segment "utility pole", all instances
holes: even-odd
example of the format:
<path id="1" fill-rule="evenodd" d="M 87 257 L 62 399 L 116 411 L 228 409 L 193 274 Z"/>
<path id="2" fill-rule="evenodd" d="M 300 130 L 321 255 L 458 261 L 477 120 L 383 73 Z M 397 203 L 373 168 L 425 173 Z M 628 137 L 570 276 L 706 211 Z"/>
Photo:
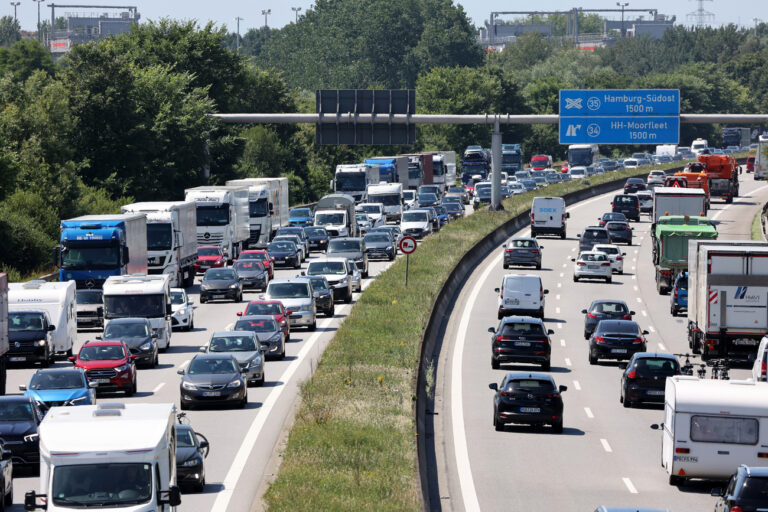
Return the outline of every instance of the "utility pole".
<path id="1" fill-rule="evenodd" d="M 41 31 L 40 10 L 40 3 L 44 0 L 34 0 L 37 4 L 37 26 L 38 40 L 42 45 L 43 41 Z"/>
<path id="2" fill-rule="evenodd" d="M 241 42 L 240 37 L 240 21 L 245 19 L 237 15 L 236 19 L 237 25 L 237 33 L 236 48 L 236 52 L 239 53 L 240 46 Z"/>
<path id="3" fill-rule="evenodd" d="M 626 34 L 624 20 L 624 10 L 629 4 L 628 2 L 620 3 L 622 2 L 618 2 L 615 4 L 621 8 L 621 37 L 625 37 Z"/>
<path id="4" fill-rule="evenodd" d="M 16 25 L 17 21 L 17 8 L 20 4 L 22 2 L 18 1 L 14 1 L 16 2 L 10 2 L 10 5 L 13 6 L 14 10 L 14 22 Z"/>
<path id="5" fill-rule="evenodd" d="M 294 11 L 295 15 L 295 21 L 296 23 L 298 22 L 298 18 L 299 12 L 303 9 L 300 7 L 291 7 L 291 10 Z"/>
<path id="6" fill-rule="evenodd" d="M 264 15 L 265 21 L 265 28 L 268 28 L 268 17 L 271 13 L 271 9 L 261 10 L 262 15 Z"/>
<path id="7" fill-rule="evenodd" d="M 757 36 L 757 28 L 758 24 L 762 22 L 762 20 L 758 18 L 753 18 L 752 21 L 754 22 L 755 26 L 754 28 L 755 36 Z"/>

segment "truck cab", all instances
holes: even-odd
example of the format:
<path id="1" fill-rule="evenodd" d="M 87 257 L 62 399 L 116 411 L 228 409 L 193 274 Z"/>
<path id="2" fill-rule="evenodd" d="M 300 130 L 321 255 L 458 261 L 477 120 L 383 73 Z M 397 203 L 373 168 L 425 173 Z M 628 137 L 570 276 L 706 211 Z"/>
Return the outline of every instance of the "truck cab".
<path id="1" fill-rule="evenodd" d="M 170 281 L 168 275 L 130 275 L 110 278 L 104 283 L 104 317 L 107 324 L 111 319 L 135 317 L 149 319 L 152 326 L 153 333 L 157 335 L 157 345 L 162 352 L 170 346 L 172 325 L 171 321 L 172 309 L 170 295 Z"/>

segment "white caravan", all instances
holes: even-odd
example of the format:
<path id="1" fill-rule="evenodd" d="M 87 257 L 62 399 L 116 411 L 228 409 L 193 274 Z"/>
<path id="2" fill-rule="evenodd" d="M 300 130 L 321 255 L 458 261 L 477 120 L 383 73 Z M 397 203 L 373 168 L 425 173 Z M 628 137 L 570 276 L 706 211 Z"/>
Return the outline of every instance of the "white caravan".
<path id="1" fill-rule="evenodd" d="M 249 206 L 249 191 L 247 186 L 243 185 L 198 187 L 185 190 L 185 200 L 196 202 L 197 237 L 198 245 L 215 245 L 221 247 L 230 261 L 238 258 L 241 250 L 244 249 L 250 235 Z"/>
<path id="2" fill-rule="evenodd" d="M 173 404 L 129 403 L 104 403 L 75 407 L 52 407 L 39 426 L 40 469 L 39 494 L 32 490 L 25 494 L 25 510 L 40 508 L 49 512 L 87 508 L 102 511 L 137 512 L 171 511 L 181 503 L 180 492 L 176 482 L 176 433 L 174 427 L 176 409 Z M 44 502 L 38 505 L 38 499 Z"/>
<path id="3" fill-rule="evenodd" d="M 159 350 L 166 350 L 170 344 L 172 325 L 171 321 L 172 309 L 170 295 L 170 275 L 151 275 L 133 274 L 122 276 L 111 276 L 104 282 L 103 291 L 105 329 L 110 319 L 121 318 L 147 318 L 152 326 L 153 332 L 157 334 L 157 342 Z"/>
<path id="4" fill-rule="evenodd" d="M 36 280 L 23 283 L 8 283 L 8 311 L 31 310 L 38 310 L 45 311 L 55 328 L 51 336 L 52 347 L 50 352 L 71 356 L 77 336 L 75 281 L 55 282 L 47 282 L 40 280 Z"/>
<path id="5" fill-rule="evenodd" d="M 279 228 L 289 226 L 289 191 L 288 178 L 283 177 L 275 178 L 249 178 L 226 181 L 226 185 L 231 186 L 248 185 L 248 195 L 249 225 L 250 235 L 245 245 L 250 249 L 265 249 Z"/>
<path id="6" fill-rule="evenodd" d="M 768 175 L 768 136 L 760 135 L 758 140 L 758 144 L 756 154 L 754 165 L 754 179 L 757 180 L 767 179 Z"/>
<path id="7" fill-rule="evenodd" d="M 727 480 L 741 463 L 753 466 L 768 466 L 768 384 L 751 380 L 724 380 L 702 379 L 692 376 L 667 377 L 665 391 L 664 420 L 662 424 L 651 426 L 662 431 L 661 462 L 669 477 L 669 484 L 682 485 L 689 478 Z"/>

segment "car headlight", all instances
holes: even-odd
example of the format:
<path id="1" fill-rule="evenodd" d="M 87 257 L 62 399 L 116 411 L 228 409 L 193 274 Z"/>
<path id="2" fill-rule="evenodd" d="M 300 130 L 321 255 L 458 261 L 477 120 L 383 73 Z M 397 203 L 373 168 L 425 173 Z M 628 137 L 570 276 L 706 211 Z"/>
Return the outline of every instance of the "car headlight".
<path id="1" fill-rule="evenodd" d="M 228 287 L 231 289 L 236 289 L 238 288 L 238 284 L 233 284 Z"/>
<path id="2" fill-rule="evenodd" d="M 121 373 L 126 371 L 129 369 L 129 365 L 128 364 L 124 364 L 120 366 L 116 368 L 115 368 L 118 373 Z"/>
<path id="3" fill-rule="evenodd" d="M 196 457 L 183 461 L 182 466 L 187 467 L 191 467 L 198 466 L 200 463 L 199 459 Z"/>
<path id="4" fill-rule="evenodd" d="M 44 346 L 46 345 L 46 341 L 47 340 L 43 339 L 37 342 L 39 346 Z"/>
<path id="5" fill-rule="evenodd" d="M 239 379 L 235 379 L 237 380 L 234 380 L 227 385 L 228 388 L 236 388 L 240 387 L 242 383 L 241 382 Z"/>
<path id="6" fill-rule="evenodd" d="M 259 354 L 249 361 L 248 366 L 248 367 L 253 368 L 260 366 L 262 362 L 261 356 Z M 237 386 L 232 386 L 235 387 Z"/>
<path id="7" fill-rule="evenodd" d="M 278 332 L 270 338 L 269 339 L 268 341 L 277 343 L 278 342 L 281 340 L 282 334 Z"/>
<path id="8" fill-rule="evenodd" d="M 185 381 L 183 381 L 182 384 L 182 388 L 188 390 L 196 390 L 197 388 L 197 386 L 189 382 Z"/>
<path id="9" fill-rule="evenodd" d="M 208 290 L 209 286 L 206 284 L 201 284 L 200 287 L 201 290 Z"/>
<path id="10" fill-rule="evenodd" d="M 182 308 L 178 310 L 177 310 L 175 314 L 184 315 L 187 313 L 187 309 L 186 308 Z"/>
<path id="11" fill-rule="evenodd" d="M 152 345 L 151 342 L 147 342 L 140 346 L 140 350 L 144 351 L 148 351 L 152 349 Z"/>
<path id="12" fill-rule="evenodd" d="M 75 405 L 79 404 L 83 402 L 88 398 L 84 396 L 85 397 L 81 397 L 69 400 L 67 403 L 70 405 Z"/>

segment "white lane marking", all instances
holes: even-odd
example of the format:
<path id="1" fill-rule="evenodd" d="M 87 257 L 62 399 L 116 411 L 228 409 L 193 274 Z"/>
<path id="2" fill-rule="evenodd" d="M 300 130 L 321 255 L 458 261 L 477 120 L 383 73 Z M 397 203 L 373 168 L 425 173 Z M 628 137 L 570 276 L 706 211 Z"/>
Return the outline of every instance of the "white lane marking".
<path id="1" fill-rule="evenodd" d="M 560 312 L 561 312 L 559 307 L 556 307 L 555 310 L 556 314 L 560 314 Z"/>
<path id="2" fill-rule="evenodd" d="M 562 287 L 562 283 L 557 283 L 557 287 L 560 288 Z"/>
<path id="3" fill-rule="evenodd" d="M 649 325 L 648 327 L 650 331 L 650 332 L 654 333 L 656 332 L 655 328 L 651 325 Z"/>
<path id="4" fill-rule="evenodd" d="M 559 277 L 562 277 L 560 278 L 564 277 L 564 273 L 561 272 L 559 275 Z"/>
<path id="5" fill-rule="evenodd" d="M 642 310 L 641 313 L 644 317 L 647 317 L 648 316 L 646 311 L 644 310 Z"/>
<path id="6" fill-rule="evenodd" d="M 622 479 L 629 492 L 632 494 L 638 494 L 637 490 L 634 486 L 629 478 L 626 477 L 622 478 Z"/>
<path id="7" fill-rule="evenodd" d="M 567 263 L 565 263 L 561 266 L 564 268 L 567 267 Z"/>
<path id="8" fill-rule="evenodd" d="M 573 247 L 571 248 L 571 252 L 574 252 L 576 249 L 577 248 Z"/>
<path id="9" fill-rule="evenodd" d="M 185 369 L 186 367 L 190 362 L 190 360 L 187 360 L 178 366 L 179 369 Z"/>
<path id="10" fill-rule="evenodd" d="M 638 303 L 642 303 L 642 299 L 639 297 L 636 298 L 636 299 Z"/>
<path id="11" fill-rule="evenodd" d="M 560 294 L 557 294 L 556 296 L 556 300 L 560 300 L 560 296 L 561 298 Z"/>
<path id="12" fill-rule="evenodd" d="M 636 255 L 640 252 L 639 251 L 638 249 L 635 249 L 634 252 Z"/>
<path id="13" fill-rule="evenodd" d="M 561 339 L 560 342 L 561 346 L 564 347 L 566 346 L 566 343 L 564 339 Z"/>
<path id="14" fill-rule="evenodd" d="M 564 359 L 566 366 L 572 366 L 571 360 L 569 358 L 566 358 Z"/>
<path id="15" fill-rule="evenodd" d="M 663 352 L 666 351 L 666 347 L 661 343 L 658 343 L 659 350 Z"/>
<path id="16" fill-rule="evenodd" d="M 631 279 L 634 280 L 636 279 L 636 275 L 633 275 L 632 274 Z"/>
<path id="17" fill-rule="evenodd" d="M 558 325 L 558 329 L 562 329 L 563 328 L 563 324 L 561 323 L 556 324 Z"/>
<path id="18" fill-rule="evenodd" d="M 585 412 L 588 418 L 594 418 L 594 416 L 590 408 L 588 407 L 584 407 Z"/>
<path id="19" fill-rule="evenodd" d="M 163 382 L 162 382 L 158 384 L 152 391 L 153 394 L 158 392 L 164 387 L 165 383 Z"/>
<path id="20" fill-rule="evenodd" d="M 612 449 L 607 440 L 602 438 L 601 437 L 600 441 L 604 450 L 609 453 L 612 453 Z"/>
<path id="21" fill-rule="evenodd" d="M 574 380 L 573 383 L 575 389 L 580 391 L 581 390 L 581 386 L 579 382 L 580 381 Z"/>
<path id="22" fill-rule="evenodd" d="M 634 290 L 635 291 L 639 291 L 639 287 L 636 285 L 633 286 Z"/>

